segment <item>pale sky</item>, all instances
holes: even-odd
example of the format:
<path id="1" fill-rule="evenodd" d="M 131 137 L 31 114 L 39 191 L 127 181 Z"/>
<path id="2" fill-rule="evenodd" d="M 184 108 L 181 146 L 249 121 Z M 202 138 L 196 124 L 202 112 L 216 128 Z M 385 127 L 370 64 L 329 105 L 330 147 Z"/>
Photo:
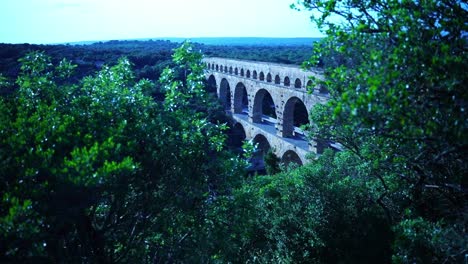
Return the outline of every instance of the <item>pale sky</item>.
<path id="1" fill-rule="evenodd" d="M 297 0 L 0 0 L 0 43 L 58 43 L 93 40 L 129 39 L 140 38 L 175 37 L 189 38 L 196 37 L 318 37 L 322 36 L 314 27 L 309 18 L 309 13 L 304 11 L 300 12 L 289 9 L 289 5 Z"/>

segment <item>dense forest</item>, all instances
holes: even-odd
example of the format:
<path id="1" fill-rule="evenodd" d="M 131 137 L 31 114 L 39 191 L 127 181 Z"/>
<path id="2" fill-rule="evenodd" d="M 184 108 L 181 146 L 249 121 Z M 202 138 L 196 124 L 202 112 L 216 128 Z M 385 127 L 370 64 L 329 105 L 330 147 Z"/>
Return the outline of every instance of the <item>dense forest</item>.
<path id="1" fill-rule="evenodd" d="M 86 45 L 62 45 L 0 44 L 0 71 L 4 76 L 13 77 L 18 75 L 20 68 L 18 60 L 26 55 L 26 53 L 34 50 L 45 51 L 55 63 L 65 58 L 78 66 L 76 79 L 86 76 L 100 69 L 104 64 L 115 65 L 119 58 L 126 56 L 133 65 L 137 79 L 145 78 L 157 80 L 165 67 L 171 64 L 171 57 L 173 50 L 181 44 L 165 40 L 153 40 L 141 41 L 135 40 L 121 41 L 115 40 L 106 42 L 98 42 Z M 258 44 L 238 46 L 234 45 L 207 45 L 194 42 L 194 49 L 201 52 L 206 56 L 213 57 L 221 57 L 291 64 L 300 64 L 309 58 L 312 53 L 311 47 L 312 41 L 307 45 L 292 45 L 283 46 L 271 41 L 262 45 Z"/>
<path id="2" fill-rule="evenodd" d="M 468 12 L 466 3 L 455 0 L 433 1 L 340 1 L 306 0 L 298 2 L 294 9 L 316 11 L 312 21 L 328 36 L 310 46 L 220 46 L 164 41 L 114 41 L 84 45 L 0 45 L 0 262 L 5 263 L 465 263 L 468 254 L 467 217 L 468 134 L 467 111 L 468 56 L 467 52 Z M 275 157 L 268 156 L 268 175 L 252 175 L 246 170 L 255 146 L 246 141 L 240 154 L 231 152 L 226 145 L 227 118 L 221 105 L 206 90 L 203 55 L 298 64 L 307 67 L 322 67 L 326 78 L 312 80 L 330 90 L 330 101 L 311 109 L 310 138 L 334 141 L 344 146 L 343 151 L 326 150 L 299 168 L 277 166 Z"/>

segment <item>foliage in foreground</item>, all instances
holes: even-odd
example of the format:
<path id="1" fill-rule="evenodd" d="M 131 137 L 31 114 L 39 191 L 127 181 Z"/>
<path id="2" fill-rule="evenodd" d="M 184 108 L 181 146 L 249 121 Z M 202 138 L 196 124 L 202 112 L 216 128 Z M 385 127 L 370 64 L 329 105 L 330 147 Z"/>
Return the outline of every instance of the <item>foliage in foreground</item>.
<path id="1" fill-rule="evenodd" d="M 2 194 L 0 212 L 0 250 L 10 261 L 41 260 L 52 262 L 137 262 L 156 263 L 193 262 L 316 263 L 461 263 L 467 253 L 466 218 L 467 133 L 466 52 L 466 6 L 457 1 L 300 1 L 307 9 L 320 10 L 322 15 L 315 20 L 329 37 L 316 46 L 316 56 L 309 63 L 323 63 L 326 67 L 324 84 L 331 92 L 330 102 L 313 110 L 315 135 L 341 143 L 348 149 L 340 153 L 327 152 L 306 166 L 274 175 L 254 177 L 238 185 L 243 165 L 222 151 L 222 127 L 206 121 L 205 104 L 208 100 L 202 86 L 203 74 L 199 55 L 184 44 L 173 56 L 177 68 L 165 70 L 160 82 L 167 92 L 164 104 L 157 104 L 144 94 L 152 85 L 147 81 L 135 82 L 126 60 L 76 84 L 66 82 L 73 66 L 65 61 L 56 67 L 51 66 L 46 56 L 34 53 L 24 60 L 22 71 L 17 81 L 20 90 L 0 99 L 0 189 Z M 274 157 L 269 158 L 271 173 L 278 171 Z M 0 87 L 10 87 L 8 81 L 0 77 Z M 333 16 L 342 16 L 338 25 Z"/>
<path id="2" fill-rule="evenodd" d="M 7 97 L 0 98 L 0 180 L 0 229 L 0 251 L 6 261 L 33 261 L 110 263 L 119 262 L 171 262 L 177 260 L 200 262 L 207 256 L 199 254 L 210 246 L 203 232 L 207 203 L 214 196 L 224 194 L 229 178 L 237 175 L 239 164 L 220 151 L 224 139 L 219 126 L 209 123 L 203 115 L 185 106 L 187 101 L 203 101 L 206 96 L 202 88 L 203 70 L 199 55 L 193 54 L 189 45 L 185 44 L 175 51 L 174 62 L 187 79 L 183 82 L 175 80 L 168 68 L 164 74 L 167 99 L 165 105 L 159 105 L 146 95 L 152 84 L 146 80 L 135 82 L 128 60 L 122 59 L 114 67 L 105 67 L 94 76 L 86 77 L 78 84 L 66 83 L 75 66 L 64 60 L 57 66 L 51 65 L 49 57 L 37 52 L 29 53 L 22 61 L 21 74 L 17 78 L 18 90 Z"/>
<path id="3" fill-rule="evenodd" d="M 315 54 L 305 66 L 325 64 L 325 81 L 317 81 L 330 91 L 331 99 L 327 105 L 318 107 L 312 113 L 316 136 L 339 142 L 359 157 L 361 163 L 372 164 L 368 177 L 380 183 L 377 202 L 386 213 L 395 233 L 393 262 L 398 263 L 441 263 L 462 262 L 468 252 L 466 230 L 466 176 L 468 172 L 468 136 L 467 109 L 468 95 L 466 91 L 468 56 L 467 51 L 468 9 L 466 2 L 455 0 L 433 1 L 395 1 L 389 0 L 367 1 L 338 1 L 306 0 L 299 2 L 301 7 L 314 11 L 312 19 L 327 36 L 322 42 L 315 45 Z"/>
<path id="4" fill-rule="evenodd" d="M 384 211 L 375 202 L 377 193 L 368 192 L 370 183 L 366 179 L 369 169 L 369 164 L 359 164 L 359 159 L 350 152 L 335 153 L 328 150 L 320 158 L 302 167 L 274 175 L 253 177 L 240 188 L 235 190 L 232 197 L 226 197 L 218 200 L 212 213 L 222 218 L 217 221 L 219 226 L 215 240 L 219 240 L 217 256 L 222 262 L 257 263 L 343 263 L 384 263 L 390 261 L 392 232 Z"/>

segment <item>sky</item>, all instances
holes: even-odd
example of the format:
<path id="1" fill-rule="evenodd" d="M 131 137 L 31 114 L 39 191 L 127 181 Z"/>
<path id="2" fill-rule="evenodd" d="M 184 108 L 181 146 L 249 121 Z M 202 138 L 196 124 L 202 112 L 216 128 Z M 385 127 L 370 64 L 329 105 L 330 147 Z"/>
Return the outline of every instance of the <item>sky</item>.
<path id="1" fill-rule="evenodd" d="M 188 38 L 203 37 L 317 37 L 323 36 L 314 27 L 309 17 L 310 13 L 304 11 L 298 12 L 288 7 L 297 0 L 0 0 L 0 43 L 27 43 L 44 44 L 121 39 L 176 37 Z"/>

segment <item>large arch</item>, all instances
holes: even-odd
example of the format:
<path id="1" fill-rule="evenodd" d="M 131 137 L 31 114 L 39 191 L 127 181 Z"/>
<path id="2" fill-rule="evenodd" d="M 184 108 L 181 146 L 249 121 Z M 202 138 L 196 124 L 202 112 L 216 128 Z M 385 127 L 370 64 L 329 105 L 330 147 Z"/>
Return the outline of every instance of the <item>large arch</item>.
<path id="1" fill-rule="evenodd" d="M 257 134 L 253 139 L 254 146 L 255 144 L 256 146 L 256 153 L 260 153 L 262 158 L 271 148 L 271 145 L 268 140 L 265 136 L 261 134 Z"/>
<path id="2" fill-rule="evenodd" d="M 264 114 L 276 119 L 276 105 L 270 93 L 265 89 L 260 89 L 255 95 L 252 110 L 253 108 L 252 115 L 252 122 L 258 122 L 256 123 L 262 122 L 262 118 Z"/>
<path id="3" fill-rule="evenodd" d="M 298 165 L 303 165 L 303 163 L 299 156 L 296 152 L 292 150 L 287 150 L 283 155 L 281 159 L 281 162 L 287 166 L 292 163 L 294 163 Z"/>
<path id="4" fill-rule="evenodd" d="M 224 106 L 226 110 L 230 110 L 231 108 L 231 91 L 229 83 L 225 78 L 223 78 L 220 83 L 219 94 L 219 96 L 218 94 L 220 100 Z"/>
<path id="5" fill-rule="evenodd" d="M 239 82 L 236 86 L 234 92 L 234 113 L 240 113 L 247 112 L 248 114 L 248 97 L 247 90 L 245 86 L 242 82 Z"/>
<path id="6" fill-rule="evenodd" d="M 217 85 L 216 78 L 211 74 L 208 79 L 206 89 L 208 93 L 216 93 L 217 91 Z"/>
<path id="7" fill-rule="evenodd" d="M 257 134 L 253 139 L 253 143 L 256 147 L 256 148 L 251 158 L 251 162 L 253 169 L 259 170 L 263 170 L 265 168 L 264 159 L 265 154 L 271 149 L 271 146 L 268 140 L 265 136 L 261 134 Z"/>
<path id="8" fill-rule="evenodd" d="M 245 129 L 241 123 L 236 123 L 231 127 L 228 132 L 228 146 L 232 147 L 237 152 L 242 152 L 242 148 L 244 141 L 246 137 Z"/>
<path id="9" fill-rule="evenodd" d="M 286 103 L 283 112 L 283 126 L 282 128 L 283 132 L 282 137 L 290 137 L 294 135 L 294 131 L 295 127 L 299 127 L 303 125 L 309 124 L 308 110 L 302 100 L 296 97 L 290 97 Z"/>

